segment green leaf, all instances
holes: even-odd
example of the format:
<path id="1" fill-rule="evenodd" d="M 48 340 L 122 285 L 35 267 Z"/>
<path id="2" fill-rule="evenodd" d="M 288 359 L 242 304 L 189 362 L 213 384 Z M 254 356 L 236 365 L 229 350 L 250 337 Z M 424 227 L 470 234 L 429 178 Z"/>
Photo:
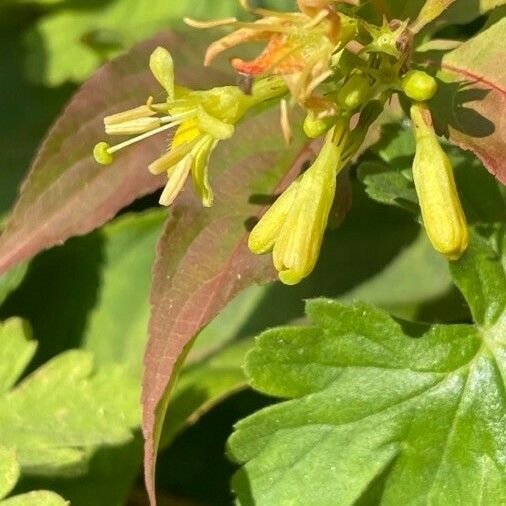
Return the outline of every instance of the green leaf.
<path id="1" fill-rule="evenodd" d="M 260 336 L 256 346 L 247 358 L 246 370 L 254 387 L 265 394 L 292 399 L 265 409 L 238 423 L 229 443 L 229 452 L 233 459 L 243 465 L 233 482 L 240 504 L 275 505 L 292 503 L 295 496 L 299 504 L 316 505 L 333 504 L 350 505 L 359 500 L 381 474 L 385 479 L 380 504 L 501 504 L 506 501 L 506 446 L 504 382 L 506 338 L 504 300 L 505 293 L 504 256 L 492 255 L 480 239 L 473 238 L 471 253 L 452 269 L 473 311 L 478 316 L 477 325 L 431 325 L 408 322 L 393 318 L 383 311 L 362 303 L 350 306 L 324 299 L 307 302 L 307 312 L 314 324 L 306 327 L 287 327 L 270 330 Z M 482 317 L 482 308 L 495 297 L 500 302 L 492 307 L 496 310 Z M 467 274 L 466 267 L 472 261 L 476 275 Z M 505 234 L 496 232 L 502 243 Z M 499 278 L 491 284 L 492 276 Z"/>
<path id="2" fill-rule="evenodd" d="M 424 27 L 436 19 L 450 6 L 456 1 L 454 0 L 426 0 L 418 16 L 414 22 L 410 25 L 410 29 L 413 33 L 417 33 Z"/>
<path id="3" fill-rule="evenodd" d="M 46 491 L 36 491 L 4 499 L 14 487 L 20 476 L 20 466 L 16 458 L 15 452 L 4 447 L 0 446 L 0 506 L 62 506 L 70 504 L 55 493 Z"/>
<path id="4" fill-rule="evenodd" d="M 37 491 L 33 492 L 30 492 L 0 501 L 0 506 L 68 506 L 69 502 L 53 492 L 43 491 Z"/>
<path id="5" fill-rule="evenodd" d="M 196 363 L 184 367 L 176 384 L 169 406 L 161 438 L 161 445 L 166 446 L 180 432 L 187 426 L 195 423 L 202 415 L 227 397 L 247 386 L 247 381 L 242 366 L 246 353 L 252 347 L 252 343 L 249 339 L 225 347 Z"/>
<path id="6" fill-rule="evenodd" d="M 169 4 L 164 0 L 155 0 L 148 3 L 135 0 L 114 0 L 97 4 L 96 8 L 89 8 L 87 0 L 78 0 L 39 19 L 27 38 L 27 42 L 30 52 L 25 65 L 30 78 L 36 82 L 54 86 L 69 80 L 80 82 L 89 77 L 98 66 L 108 59 L 129 48 L 134 44 L 168 27 L 185 14 L 205 18 L 207 10 L 212 2 L 206 0 L 197 4 L 189 0 L 183 0 Z M 226 5 L 225 9 L 217 7 L 217 14 L 228 14 L 231 5 Z M 41 64 L 41 49 L 44 53 L 44 65 Z"/>
<path id="7" fill-rule="evenodd" d="M 108 367 L 94 374 L 91 354 L 79 351 L 72 351 L 61 354 L 40 368 L 11 390 L 7 390 L 19 376 L 33 354 L 34 346 L 27 334 L 26 327 L 18 320 L 11 320 L 1 325 L 0 370 L 3 391 L 0 397 L 0 445 L 14 450 L 24 471 L 40 474 L 75 473 L 84 470 L 89 453 L 101 445 L 118 445 L 131 439 L 130 429 L 139 424 L 139 406 L 135 388 L 121 368 Z"/>
<path id="8" fill-rule="evenodd" d="M 167 209 L 156 209 L 139 214 L 130 214 L 113 221 L 97 233 L 103 240 L 103 247 L 101 267 L 101 283 L 96 303 L 88 318 L 82 341 L 84 348 L 93 352 L 97 365 L 119 363 L 126 366 L 133 377 L 141 379 L 142 355 L 146 343 L 149 314 L 149 293 L 151 285 L 151 268 L 155 258 L 157 242 L 167 215 Z M 82 255 L 86 255 L 86 251 L 82 251 Z"/>
<path id="9" fill-rule="evenodd" d="M 506 271 L 505 232 L 504 227 L 486 226 L 488 227 L 480 227 L 481 234 L 474 232 L 470 246 L 460 261 L 450 264 L 451 271 L 456 283 L 468 302 L 472 312 L 474 320 L 485 328 L 504 328 L 506 321 L 501 321 L 506 316 Z"/>
<path id="10" fill-rule="evenodd" d="M 501 6 L 506 5 L 506 0 L 476 0 L 472 2 L 465 2 L 459 1 L 452 5 L 448 9 L 442 16 L 441 22 L 442 21 L 447 24 L 462 24 L 467 23 L 495 8 Z"/>
<path id="11" fill-rule="evenodd" d="M 18 461 L 17 463 L 15 452 L 0 446 L 0 500 L 11 492 L 19 478 L 20 474 L 20 467 Z"/>
<path id="12" fill-rule="evenodd" d="M 27 263 L 23 263 L 15 267 L 4 274 L 0 276 L 0 306 L 7 296 L 19 286 L 23 279 L 26 273 L 27 267 Z"/>
<path id="13" fill-rule="evenodd" d="M 0 394 L 5 394 L 13 386 L 24 370 L 34 355 L 37 345 L 31 338 L 31 331 L 28 325 L 22 320 L 18 318 L 12 318 L 0 325 Z"/>
<path id="14" fill-rule="evenodd" d="M 375 200 L 381 203 L 398 206 L 418 214 L 419 210 L 418 200 L 410 170 L 402 171 L 379 162 L 366 161 L 360 165 L 358 174 L 359 178 L 365 185 L 367 194 Z"/>
<path id="15" fill-rule="evenodd" d="M 399 314 L 417 316 L 422 304 L 445 297 L 451 286 L 451 280 L 448 270 L 447 262 L 435 252 L 423 231 L 414 242 L 406 246 L 391 262 L 384 270 L 366 280 L 340 298 L 343 301 L 354 301 L 358 300 L 374 304 Z M 450 314 L 446 315 L 451 318 Z"/>

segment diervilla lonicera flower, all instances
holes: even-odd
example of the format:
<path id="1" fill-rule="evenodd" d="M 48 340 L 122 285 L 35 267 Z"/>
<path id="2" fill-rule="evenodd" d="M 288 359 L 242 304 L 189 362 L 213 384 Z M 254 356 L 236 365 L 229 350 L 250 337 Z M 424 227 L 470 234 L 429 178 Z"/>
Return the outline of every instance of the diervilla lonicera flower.
<path id="1" fill-rule="evenodd" d="M 135 137 L 115 146 L 102 142 L 95 146 L 94 154 L 97 161 L 102 164 L 112 163 L 114 153 L 150 136 L 171 129 L 176 129 L 169 150 L 150 164 L 149 169 L 153 174 L 167 173 L 168 181 L 160 199 L 160 204 L 169 206 L 181 190 L 190 172 L 196 189 L 202 200 L 203 206 L 210 207 L 213 202 L 213 194 L 209 182 L 208 171 L 209 159 L 218 142 L 232 137 L 237 123 L 252 106 L 285 92 L 287 88 L 277 79 L 267 79 L 258 82 L 250 95 L 246 95 L 236 86 L 218 87 L 203 91 L 195 91 L 175 85 L 173 59 L 166 49 L 159 47 L 151 54 L 150 67 L 154 76 L 167 92 L 167 102 L 154 104 L 151 96 L 145 104 L 133 109 L 106 117 L 104 121 L 106 133 L 110 135 L 135 135 Z"/>
<path id="2" fill-rule="evenodd" d="M 209 160 L 218 143 L 231 138 L 238 123 L 253 107 L 271 99 L 279 100 L 281 111 L 281 126 L 286 142 L 290 142 L 293 130 L 289 120 L 289 106 L 300 106 L 305 114 L 304 131 L 309 138 L 325 138 L 320 153 L 308 170 L 299 176 L 265 213 L 249 236 L 249 247 L 254 254 L 272 253 L 273 262 L 282 283 L 295 284 L 308 276 L 315 266 L 332 208 L 339 208 L 338 176 L 362 145 L 372 124 L 395 93 L 402 93 L 412 102 L 411 117 L 417 143 L 413 174 L 425 228 L 434 248 L 452 260 L 460 257 L 468 242 L 467 225 L 457 192 L 450 162 L 438 142 L 426 103 L 437 91 L 437 80 L 423 70 L 414 68 L 411 61 L 413 36 L 407 21 L 385 19 L 381 26 L 369 24 L 353 14 L 353 7 L 345 15 L 336 0 L 297 0 L 297 12 L 283 12 L 251 8 L 247 0 L 241 0 L 242 7 L 258 18 L 250 23 L 231 18 L 204 22 L 186 19 L 189 25 L 200 28 L 228 26 L 235 30 L 211 44 L 206 53 L 205 64 L 209 65 L 222 52 L 248 42 L 266 43 L 262 52 L 251 61 L 233 57 L 230 63 L 243 82 L 241 86 L 225 86 L 196 91 L 175 84 L 174 67 L 170 52 L 158 47 L 150 57 L 151 72 L 165 90 L 167 99 L 156 104 L 151 97 L 136 108 L 106 117 L 104 121 L 106 134 L 133 137 L 113 147 L 104 141 L 95 146 L 94 155 L 99 163 L 110 164 L 118 150 L 158 133 L 174 129 L 168 149 L 148 166 L 153 174 L 167 174 L 168 181 L 160 199 L 162 205 L 171 205 L 190 175 L 204 206 L 212 206 L 213 198 L 209 177 Z"/>

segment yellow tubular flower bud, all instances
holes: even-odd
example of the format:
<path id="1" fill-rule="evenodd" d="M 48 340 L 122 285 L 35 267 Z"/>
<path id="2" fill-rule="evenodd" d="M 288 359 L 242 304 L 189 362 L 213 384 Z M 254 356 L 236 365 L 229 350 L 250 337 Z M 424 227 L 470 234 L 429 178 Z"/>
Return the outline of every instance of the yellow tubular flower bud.
<path id="1" fill-rule="evenodd" d="M 275 241 L 273 252 L 273 262 L 279 273 L 279 280 L 288 285 L 295 285 L 310 274 L 314 267 L 318 258 L 324 233 L 335 194 L 336 182 L 336 174 L 339 162 L 340 150 L 333 142 L 327 141 L 315 162 L 302 176 L 293 205 L 291 207 Z"/>
<path id="2" fill-rule="evenodd" d="M 301 180 L 297 179 L 290 185 L 267 211 L 250 233 L 248 241 L 248 248 L 255 254 L 264 254 L 269 252 L 273 249 L 275 241 L 293 203 Z"/>
<path id="3" fill-rule="evenodd" d="M 458 260 L 467 247 L 468 243 L 468 230 L 465 216 L 459 198 L 455 183 L 451 162 L 439 143 L 433 127 L 430 112 L 427 106 L 421 103 L 416 103 L 411 108 L 411 116 L 417 144 L 415 158 L 413 164 L 413 175 L 422 213 L 423 222 L 428 236 L 434 248 L 451 260 Z"/>

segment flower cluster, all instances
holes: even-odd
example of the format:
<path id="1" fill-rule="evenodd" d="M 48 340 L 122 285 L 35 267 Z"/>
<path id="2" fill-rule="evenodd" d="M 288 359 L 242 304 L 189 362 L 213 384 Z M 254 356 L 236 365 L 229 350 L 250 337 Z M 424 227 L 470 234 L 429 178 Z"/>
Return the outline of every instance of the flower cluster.
<path id="1" fill-rule="evenodd" d="M 110 135 L 135 136 L 115 146 L 102 142 L 95 146 L 94 155 L 99 164 L 112 164 L 114 153 L 148 137 L 171 129 L 175 130 L 169 150 L 149 165 L 149 171 L 155 175 L 167 173 L 168 181 L 160 199 L 160 204 L 169 206 L 181 190 L 190 172 L 196 189 L 202 200 L 203 206 L 210 207 L 213 202 L 213 195 L 208 176 L 209 159 L 218 142 L 232 137 L 237 123 L 252 106 L 284 93 L 286 89 L 277 79 L 265 79 L 257 83 L 251 94 L 247 95 L 235 86 L 218 87 L 203 91 L 190 90 L 175 84 L 173 59 L 166 49 L 159 47 L 150 56 L 150 68 L 154 76 L 164 89 L 167 95 L 166 102 L 154 104 L 151 96 L 144 105 L 104 118 L 105 132 Z"/>
<path id="2" fill-rule="evenodd" d="M 204 62 L 208 66 L 223 52 L 248 42 L 263 42 L 265 46 L 258 56 L 250 60 L 231 58 L 231 65 L 251 86 L 224 86 L 201 91 L 190 90 L 175 84 L 173 60 L 167 50 L 158 47 L 151 56 L 150 67 L 154 76 L 165 90 L 167 98 L 163 103 L 155 103 L 151 97 L 140 107 L 104 118 L 106 134 L 135 136 L 115 146 L 102 142 L 95 147 L 95 158 L 101 164 L 111 163 L 115 152 L 151 135 L 171 129 L 175 130 L 167 152 L 151 163 L 149 170 L 154 174 L 167 173 L 168 181 L 160 200 L 162 205 L 171 205 L 190 174 L 204 206 L 212 206 L 213 197 L 208 174 L 209 160 L 218 143 L 233 137 L 236 125 L 251 108 L 275 98 L 281 103 L 281 124 L 286 140 L 290 140 L 289 107 L 301 107 L 305 112 L 304 130 L 309 138 L 323 138 L 322 149 L 312 165 L 292 183 L 263 216 L 250 234 L 249 247 L 254 254 L 272 253 L 274 265 L 282 282 L 293 285 L 308 276 L 315 266 L 336 194 L 337 177 L 359 150 L 371 126 L 394 93 L 403 94 L 411 103 L 411 116 L 417 147 L 412 170 L 425 228 L 435 249 L 452 260 L 459 258 L 467 246 L 468 236 L 466 220 L 459 199 L 450 162 L 438 142 L 427 103 L 437 91 L 437 81 L 423 70 L 411 67 L 412 37 L 408 22 L 385 20 L 381 26 L 372 25 L 355 16 L 352 9 L 342 12 L 334 0 L 298 0 L 298 12 L 283 12 L 251 8 L 247 0 L 240 2 L 257 20 L 245 22 L 232 18 L 209 21 L 184 20 L 190 25 L 201 29 L 227 25 L 235 30 L 209 45 Z"/>

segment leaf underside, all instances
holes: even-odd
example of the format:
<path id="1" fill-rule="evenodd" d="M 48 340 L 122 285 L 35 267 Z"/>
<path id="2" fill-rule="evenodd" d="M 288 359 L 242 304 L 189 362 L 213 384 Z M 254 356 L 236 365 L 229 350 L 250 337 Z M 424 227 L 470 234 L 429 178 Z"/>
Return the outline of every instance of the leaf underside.
<path id="1" fill-rule="evenodd" d="M 204 210 L 189 188 L 180 198 L 173 208 L 158 249 L 158 257 L 155 264 L 151 299 L 152 311 L 149 329 L 149 338 L 145 356 L 145 372 L 143 382 L 143 429 L 146 442 L 145 453 L 145 467 L 146 483 L 153 505 L 155 501 L 153 482 L 154 466 L 159 436 L 165 413 L 166 405 L 174 379 L 193 339 L 203 327 L 212 320 L 237 293 L 251 284 L 266 282 L 276 277 L 269 257 L 256 257 L 249 252 L 247 245 L 248 228 L 264 209 L 266 204 L 299 173 L 303 164 L 313 157 L 313 151 L 304 145 L 305 141 L 300 134 L 288 148 L 284 148 L 281 134 L 276 127 L 278 120 L 278 111 L 267 111 L 246 122 L 237 129 L 234 141 L 220 145 L 211 162 L 210 172 L 215 193 L 215 206 Z"/>

